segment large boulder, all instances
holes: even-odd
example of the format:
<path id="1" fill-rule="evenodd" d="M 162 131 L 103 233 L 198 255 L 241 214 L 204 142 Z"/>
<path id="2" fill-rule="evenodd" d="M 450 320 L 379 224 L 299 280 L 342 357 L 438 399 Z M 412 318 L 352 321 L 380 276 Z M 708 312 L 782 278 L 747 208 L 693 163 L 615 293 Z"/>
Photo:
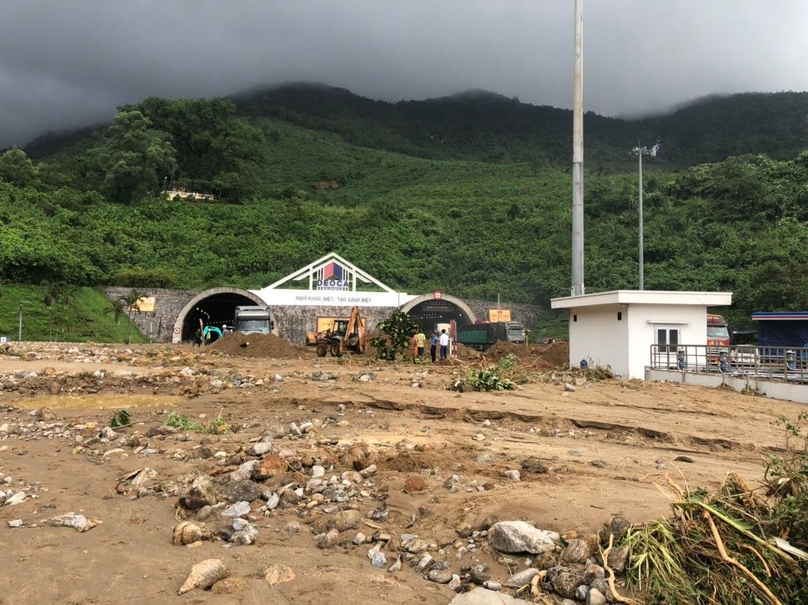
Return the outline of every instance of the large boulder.
<path id="1" fill-rule="evenodd" d="M 186 488 L 180 497 L 180 504 L 185 508 L 191 510 L 197 510 L 205 506 L 216 504 L 219 500 L 219 494 L 217 488 L 208 476 L 203 475 L 195 479 L 191 485 Z"/>
<path id="2" fill-rule="evenodd" d="M 289 468 L 288 461 L 277 454 L 268 454 L 258 462 L 254 469 L 254 479 L 261 481 L 283 475 Z"/>
<path id="3" fill-rule="evenodd" d="M 538 529 L 522 521 L 507 521 L 494 524 L 489 531 L 490 544 L 496 549 L 505 553 L 524 553 L 539 554 L 551 551 L 555 548 L 555 544 L 561 537 L 556 533 Z"/>
<path id="4" fill-rule="evenodd" d="M 250 480 L 246 480 L 235 482 L 227 482 L 221 486 L 220 490 L 225 500 L 230 503 L 243 502 L 241 501 L 252 502 L 261 498 L 262 490 L 260 485 Z"/>

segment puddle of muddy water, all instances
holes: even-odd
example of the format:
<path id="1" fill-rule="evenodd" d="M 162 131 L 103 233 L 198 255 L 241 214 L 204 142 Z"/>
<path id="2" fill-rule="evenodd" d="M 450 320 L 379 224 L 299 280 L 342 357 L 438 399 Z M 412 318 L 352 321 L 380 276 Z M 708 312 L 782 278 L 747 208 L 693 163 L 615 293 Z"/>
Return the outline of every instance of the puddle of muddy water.
<path id="1" fill-rule="evenodd" d="M 167 407 L 177 405 L 185 401 L 183 397 L 172 395 L 132 394 L 101 394 L 97 395 L 66 396 L 51 395 L 18 400 L 14 402 L 15 407 L 26 409 L 37 409 L 41 408 L 58 409 L 110 409 L 156 407 Z"/>

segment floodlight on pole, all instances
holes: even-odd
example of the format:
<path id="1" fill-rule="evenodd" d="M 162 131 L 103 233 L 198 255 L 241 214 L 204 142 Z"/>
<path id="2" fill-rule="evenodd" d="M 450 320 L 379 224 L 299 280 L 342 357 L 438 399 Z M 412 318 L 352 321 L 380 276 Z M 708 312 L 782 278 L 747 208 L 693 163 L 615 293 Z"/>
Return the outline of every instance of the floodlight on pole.
<path id="1" fill-rule="evenodd" d="M 574 72 L 573 95 L 573 157 L 572 178 L 573 182 L 572 213 L 572 293 L 575 297 L 585 294 L 584 283 L 584 241 L 583 186 L 583 47 L 583 0 L 575 0 L 574 9 Z"/>

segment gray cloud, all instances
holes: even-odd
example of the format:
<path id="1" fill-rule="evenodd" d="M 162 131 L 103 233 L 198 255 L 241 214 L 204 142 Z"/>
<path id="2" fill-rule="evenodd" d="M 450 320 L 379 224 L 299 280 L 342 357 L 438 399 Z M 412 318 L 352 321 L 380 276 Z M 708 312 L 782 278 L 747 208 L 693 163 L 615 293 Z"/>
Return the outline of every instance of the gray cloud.
<path id="1" fill-rule="evenodd" d="M 483 88 L 533 103 L 570 107 L 572 71 L 572 0 L 232 0 L 5 0 L 0 17 L 0 145 L 21 144 L 46 130 L 75 127 L 111 118 L 116 105 L 152 96 L 222 96 L 254 85 L 296 80 L 320 81 L 384 100 L 417 99 L 444 95 L 470 88 Z M 765 3 L 754 0 L 585 0 L 585 108 L 608 116 L 660 110 L 687 99 L 716 92 L 808 90 L 808 71 L 801 65 L 808 54 L 808 1 L 786 0 Z"/>

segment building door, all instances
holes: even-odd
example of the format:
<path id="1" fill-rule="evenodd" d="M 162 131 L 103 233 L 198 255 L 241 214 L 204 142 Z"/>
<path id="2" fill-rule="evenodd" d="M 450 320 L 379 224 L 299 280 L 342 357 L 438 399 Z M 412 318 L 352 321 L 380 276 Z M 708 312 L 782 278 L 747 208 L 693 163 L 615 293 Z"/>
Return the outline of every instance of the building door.
<path id="1" fill-rule="evenodd" d="M 677 356 L 679 348 L 680 336 L 680 328 L 677 326 L 662 326 L 658 325 L 656 328 L 656 338 L 655 343 L 657 346 L 657 367 L 670 369 L 677 367 Z"/>

